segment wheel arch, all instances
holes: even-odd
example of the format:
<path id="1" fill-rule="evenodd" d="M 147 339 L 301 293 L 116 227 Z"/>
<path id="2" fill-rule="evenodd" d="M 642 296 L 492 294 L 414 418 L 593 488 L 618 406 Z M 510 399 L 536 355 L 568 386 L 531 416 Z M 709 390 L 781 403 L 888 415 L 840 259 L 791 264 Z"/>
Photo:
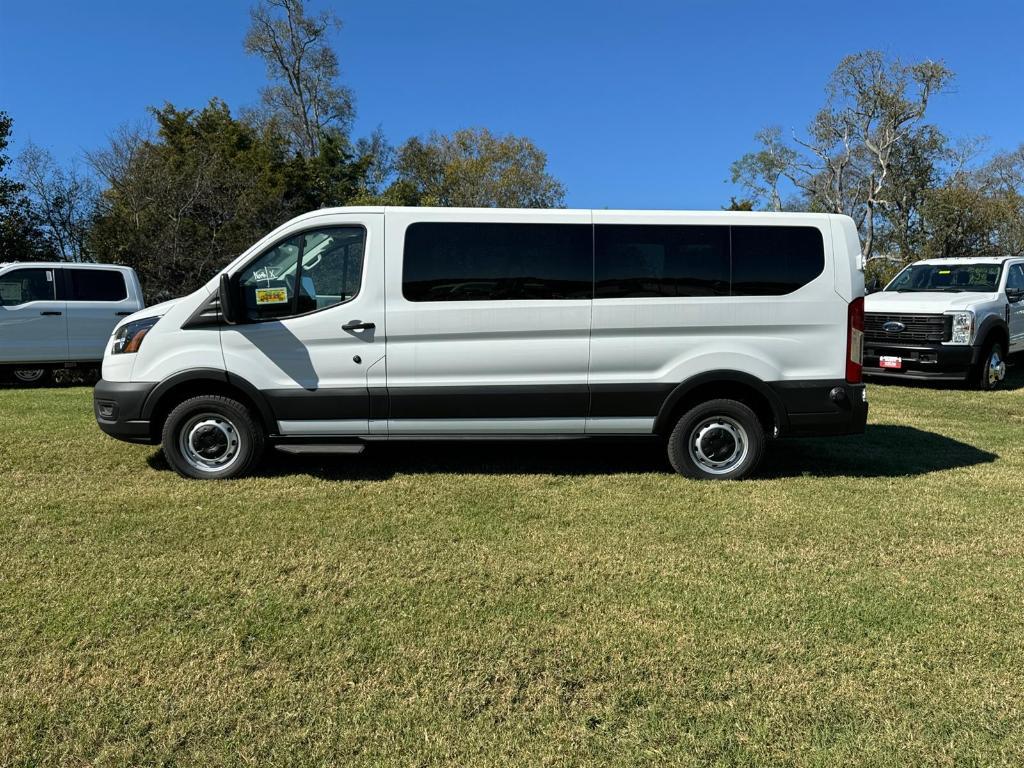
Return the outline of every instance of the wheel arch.
<path id="1" fill-rule="evenodd" d="M 276 420 L 266 399 L 259 390 L 244 378 L 216 369 L 192 369 L 175 374 L 160 382 L 147 397 L 142 406 L 141 418 L 149 420 L 151 433 L 159 440 L 165 419 L 174 407 L 190 397 L 205 394 L 214 394 L 232 397 L 249 407 L 266 435 L 274 431 Z"/>
<path id="2" fill-rule="evenodd" d="M 991 316 L 984 320 L 978 330 L 977 337 L 981 342 L 977 345 L 983 350 L 994 341 L 998 341 L 1002 342 L 1004 355 L 1008 354 L 1009 344 L 1009 329 L 1004 319 L 999 317 Z"/>
<path id="3" fill-rule="evenodd" d="M 774 435 L 776 430 L 785 431 L 788 425 L 786 409 L 776 393 L 762 380 L 748 373 L 730 370 L 717 370 L 706 372 L 685 380 L 674 388 L 664 401 L 655 420 L 654 433 L 667 434 L 681 415 L 701 402 L 717 399 L 732 399 L 747 404 L 758 417 L 768 436 Z"/>

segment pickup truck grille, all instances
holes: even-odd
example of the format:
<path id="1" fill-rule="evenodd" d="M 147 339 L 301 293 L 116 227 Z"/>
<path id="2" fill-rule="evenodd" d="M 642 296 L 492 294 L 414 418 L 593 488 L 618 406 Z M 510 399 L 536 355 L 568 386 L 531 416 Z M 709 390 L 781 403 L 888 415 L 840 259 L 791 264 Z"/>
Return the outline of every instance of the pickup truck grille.
<path id="1" fill-rule="evenodd" d="M 865 342 L 892 343 L 909 342 L 936 343 L 951 340 L 952 317 L 944 315 L 886 314 L 875 313 L 865 313 Z M 903 331 L 893 332 L 884 330 L 882 326 L 891 321 L 902 323 L 905 327 Z"/>

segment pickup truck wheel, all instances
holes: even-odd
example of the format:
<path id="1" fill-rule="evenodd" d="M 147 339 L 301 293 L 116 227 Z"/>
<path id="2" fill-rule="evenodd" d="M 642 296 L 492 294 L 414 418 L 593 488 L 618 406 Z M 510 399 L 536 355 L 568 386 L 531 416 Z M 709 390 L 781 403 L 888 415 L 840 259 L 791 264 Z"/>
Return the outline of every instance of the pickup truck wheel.
<path id="1" fill-rule="evenodd" d="M 984 390 L 992 390 L 998 388 L 1006 377 L 1006 364 L 1005 353 L 1000 342 L 993 342 L 986 346 L 979 369 L 976 373 L 976 382 L 979 389 Z"/>
<path id="2" fill-rule="evenodd" d="M 49 370 L 45 368 L 17 368 L 13 370 L 14 379 L 17 383 L 28 386 L 36 386 L 44 384 L 49 378 Z"/>
<path id="3" fill-rule="evenodd" d="M 204 395 L 187 399 L 172 410 L 165 421 L 162 433 L 162 443 L 165 456 L 173 468 L 184 477 L 203 479 L 222 479 L 239 477 L 249 471 L 260 459 L 264 446 L 264 436 L 262 430 L 247 408 L 241 403 L 228 397 L 216 395 Z"/>
<path id="4" fill-rule="evenodd" d="M 670 434 L 667 449 L 669 459 L 674 469 L 684 476 L 696 479 L 731 480 L 742 479 L 755 470 L 763 455 L 765 444 L 764 430 L 753 410 L 741 402 L 725 399 L 719 399 L 701 403 L 682 415 Z"/>

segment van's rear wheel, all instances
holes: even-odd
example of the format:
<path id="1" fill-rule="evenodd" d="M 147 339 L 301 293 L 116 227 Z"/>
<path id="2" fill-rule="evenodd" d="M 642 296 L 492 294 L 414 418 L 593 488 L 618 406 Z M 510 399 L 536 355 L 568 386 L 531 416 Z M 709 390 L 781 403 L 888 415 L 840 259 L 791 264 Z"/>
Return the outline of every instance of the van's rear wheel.
<path id="1" fill-rule="evenodd" d="M 201 479 L 222 479 L 242 476 L 257 463 L 263 452 L 264 438 L 262 431 L 250 412 L 242 403 L 227 397 L 216 395 L 205 395 L 188 399 L 173 409 L 165 421 L 162 434 L 163 449 L 168 462 L 182 476 Z"/>
<path id="2" fill-rule="evenodd" d="M 744 478 L 756 469 L 764 452 L 765 440 L 764 431 L 755 413 L 746 405 L 735 400 L 720 399 L 701 403 L 682 415 L 671 432 L 667 448 L 669 460 L 676 471 L 685 476 L 697 479 L 733 480 Z"/>
<path id="3" fill-rule="evenodd" d="M 14 378 L 17 383 L 28 386 L 36 386 L 44 384 L 49 379 L 49 370 L 45 368 L 15 368 L 13 371 Z"/>

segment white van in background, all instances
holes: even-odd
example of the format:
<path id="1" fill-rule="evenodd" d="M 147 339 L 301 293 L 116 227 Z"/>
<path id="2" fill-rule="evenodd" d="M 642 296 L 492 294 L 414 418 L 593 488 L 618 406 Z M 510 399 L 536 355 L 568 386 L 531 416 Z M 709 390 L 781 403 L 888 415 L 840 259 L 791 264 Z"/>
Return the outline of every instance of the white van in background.
<path id="1" fill-rule="evenodd" d="M 821 214 L 575 210 L 328 208 L 300 216 L 264 237 L 196 293 L 133 315 L 119 325 L 110 341 L 94 396 L 95 415 L 103 432 L 125 440 L 162 445 L 169 462 L 181 475 L 200 478 L 234 477 L 252 468 L 267 443 L 289 452 L 357 453 L 370 441 L 440 439 L 563 439 L 601 436 L 662 438 L 673 466 L 687 477 L 737 479 L 755 471 L 769 436 L 854 434 L 864 430 L 867 406 L 860 370 L 864 288 L 856 229 L 849 217 Z"/>
<path id="2" fill-rule="evenodd" d="M 16 381 L 27 384 L 43 383 L 53 368 L 76 367 L 99 367 L 112 329 L 125 317 L 144 307 L 142 290 L 135 272 L 129 267 L 101 264 L 54 262 L 14 262 L 0 264 L 0 368 L 12 372 Z"/>

